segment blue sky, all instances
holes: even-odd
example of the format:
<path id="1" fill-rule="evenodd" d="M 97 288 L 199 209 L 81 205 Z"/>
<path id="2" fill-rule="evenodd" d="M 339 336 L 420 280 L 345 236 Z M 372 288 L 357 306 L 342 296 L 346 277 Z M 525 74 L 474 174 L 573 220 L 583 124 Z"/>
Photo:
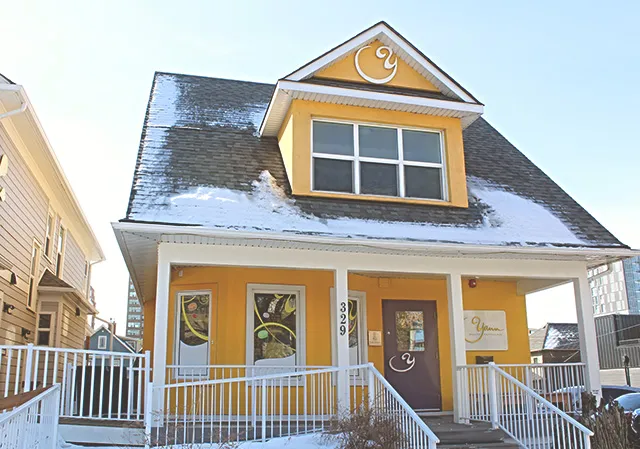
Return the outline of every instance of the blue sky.
<path id="1" fill-rule="evenodd" d="M 109 224 L 124 216 L 144 114 L 154 70 L 267 82 L 272 82 L 381 19 L 387 21 L 485 104 L 485 118 L 626 244 L 640 248 L 639 150 L 636 130 L 640 123 L 640 95 L 637 84 L 640 79 L 640 3 L 571 1 L 491 2 L 467 1 L 430 2 L 305 2 L 122 1 L 0 1 L 3 18 L 3 41 L 0 73 L 25 86 L 57 154 L 110 260 L 95 268 L 94 282 L 102 315 L 124 324 L 127 274 Z M 532 325 L 571 319 L 573 308 L 570 289 L 561 289 L 532 297 L 529 317 Z"/>

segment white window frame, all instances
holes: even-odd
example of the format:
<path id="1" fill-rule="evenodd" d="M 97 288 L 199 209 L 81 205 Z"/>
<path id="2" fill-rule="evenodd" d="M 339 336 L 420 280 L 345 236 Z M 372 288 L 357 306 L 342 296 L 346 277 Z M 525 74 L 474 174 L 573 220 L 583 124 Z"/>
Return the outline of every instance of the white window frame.
<path id="1" fill-rule="evenodd" d="M 52 256 L 55 243 L 54 239 L 55 233 L 56 218 L 54 212 L 49 209 L 47 216 L 44 245 L 43 252 L 46 259 L 50 262 L 52 261 Z"/>
<path id="2" fill-rule="evenodd" d="M 97 341 L 97 348 L 100 350 L 106 350 L 107 348 L 107 336 L 103 335 L 99 335 Z"/>
<path id="3" fill-rule="evenodd" d="M 64 263 L 65 257 L 65 251 L 67 240 L 67 229 L 60 223 L 58 230 L 58 240 L 56 246 L 55 271 L 56 277 L 62 278 L 63 274 Z M 60 236 L 62 233 L 62 239 Z"/>
<path id="4" fill-rule="evenodd" d="M 55 312 L 39 312 L 37 316 L 36 325 L 36 329 L 35 344 L 39 346 L 39 337 L 41 331 L 49 332 L 49 337 L 48 342 L 46 346 L 53 347 L 54 335 Z M 48 328 L 40 327 L 40 319 L 42 315 L 50 315 L 50 323 Z"/>
<path id="5" fill-rule="evenodd" d="M 29 278 L 26 307 L 34 312 L 36 310 L 36 306 L 38 294 L 38 286 L 42 253 L 42 246 L 38 241 L 34 239 L 33 242 L 29 270 Z"/>
<path id="6" fill-rule="evenodd" d="M 358 304 L 358 339 L 360 346 L 358 350 L 360 354 L 360 364 L 364 364 L 368 363 L 368 339 L 366 297 L 366 292 L 360 291 L 348 290 L 348 300 L 355 300 Z M 332 349 L 331 353 L 332 361 L 332 365 L 336 366 L 337 342 L 337 314 L 335 296 L 335 288 L 332 287 L 330 292 L 331 302 L 331 341 Z M 358 382 L 360 382 L 360 370 L 358 370 Z"/>
<path id="7" fill-rule="evenodd" d="M 310 191 L 315 192 L 343 195 L 371 196 L 385 198 L 399 198 L 415 200 L 440 202 L 444 203 L 449 202 L 448 182 L 446 164 L 446 157 L 445 136 L 443 131 L 438 129 L 402 126 L 394 126 L 372 122 L 349 121 L 321 118 L 312 118 L 310 134 L 310 156 L 311 161 L 310 174 Z M 353 131 L 354 156 L 324 153 L 315 153 L 313 146 L 313 136 L 314 122 L 352 125 Z M 353 185 L 353 192 L 343 192 L 320 190 L 314 189 L 314 159 L 326 159 L 348 161 L 353 163 L 352 181 Z M 364 126 L 395 129 L 398 141 L 398 159 L 388 159 L 359 156 L 359 126 Z M 360 162 L 365 162 L 392 165 L 398 167 L 397 179 L 398 183 L 398 196 L 360 193 Z M 440 149 L 441 163 L 409 161 L 404 161 L 403 130 L 436 133 L 440 138 Z M 406 183 L 404 177 L 404 166 L 409 166 L 429 168 L 437 168 L 441 170 L 441 187 L 442 199 L 405 196 Z"/>
<path id="8" fill-rule="evenodd" d="M 175 299 L 175 322 L 173 351 L 173 365 L 179 366 L 179 346 L 181 306 L 180 296 L 188 295 L 209 295 L 209 311 L 208 340 L 208 345 L 206 363 L 201 366 L 205 369 L 211 362 L 212 334 L 212 310 L 213 294 L 212 290 L 204 289 L 206 290 L 183 290 L 176 292 Z M 176 370 L 172 369 L 174 379 L 194 378 L 194 374 L 181 374 L 179 369 Z"/>
<path id="9" fill-rule="evenodd" d="M 246 311 L 246 364 L 249 366 L 254 366 L 254 295 L 257 293 L 289 293 L 297 295 L 296 314 L 296 361 L 295 366 L 306 366 L 306 286 L 296 285 L 262 284 L 247 284 Z"/>

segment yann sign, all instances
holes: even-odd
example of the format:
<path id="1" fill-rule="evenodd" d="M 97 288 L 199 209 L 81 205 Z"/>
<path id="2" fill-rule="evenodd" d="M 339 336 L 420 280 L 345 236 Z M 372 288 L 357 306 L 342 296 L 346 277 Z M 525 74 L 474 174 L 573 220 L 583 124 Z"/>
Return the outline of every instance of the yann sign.
<path id="1" fill-rule="evenodd" d="M 506 324 L 506 315 L 504 311 L 472 310 L 464 311 L 465 333 L 466 350 L 471 351 L 504 351 L 508 350 L 508 344 Z"/>

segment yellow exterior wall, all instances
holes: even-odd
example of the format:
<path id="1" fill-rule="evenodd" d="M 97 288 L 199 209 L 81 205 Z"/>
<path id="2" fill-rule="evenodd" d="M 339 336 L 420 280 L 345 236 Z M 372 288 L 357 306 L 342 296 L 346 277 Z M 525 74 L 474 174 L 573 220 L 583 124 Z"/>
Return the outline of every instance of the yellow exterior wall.
<path id="1" fill-rule="evenodd" d="M 397 57 L 397 71 L 393 79 L 384 85 L 389 86 L 408 88 L 432 91 L 439 91 L 435 86 L 401 59 Z M 368 83 L 356 70 L 355 61 L 356 52 L 353 52 L 336 63 L 315 74 L 315 77 L 348 81 Z M 360 67 L 365 74 L 376 79 L 381 79 L 390 75 L 393 70 L 384 69 L 384 62 L 386 59 L 386 52 L 385 57 L 381 59 L 376 56 L 376 50 L 383 45 L 380 41 L 375 41 L 370 44 L 370 48 L 365 49 L 360 53 L 359 60 Z M 394 52 L 389 63 L 393 63 L 397 56 Z"/>
<path id="2" fill-rule="evenodd" d="M 346 198 L 353 198 L 376 201 L 446 205 L 460 207 L 468 207 L 468 203 L 461 122 L 459 119 L 353 106 L 338 105 L 301 100 L 294 100 L 290 107 L 288 117 L 279 133 L 279 142 L 294 195 Z M 335 193 L 311 192 L 311 118 L 323 118 L 441 130 L 444 134 L 446 175 L 448 187 L 448 202 L 421 199 L 414 199 Z M 292 145 L 289 135 L 289 127 L 293 127 L 292 136 Z"/>
<path id="3" fill-rule="evenodd" d="M 167 363 L 172 364 L 176 318 L 176 296 L 179 291 L 212 289 L 212 315 L 210 364 L 229 365 L 244 365 L 246 361 L 246 307 L 247 283 L 265 284 L 302 285 L 306 290 L 306 365 L 331 365 L 331 321 L 330 291 L 333 286 L 333 273 L 328 271 L 289 270 L 213 267 L 192 267 L 172 271 L 170 294 Z M 443 410 L 452 410 L 452 379 L 446 282 L 440 279 L 415 279 L 381 278 L 350 274 L 349 279 L 349 289 L 366 293 L 367 329 L 382 331 L 382 300 L 436 300 L 441 391 Z M 525 298 L 516 294 L 516 283 L 491 281 L 480 279 L 476 288 L 469 288 L 465 283 L 463 290 L 465 310 L 502 310 L 506 311 L 509 351 L 467 352 L 467 363 L 474 364 L 476 355 L 493 355 L 496 363 L 529 363 L 530 359 L 526 313 Z M 152 349 L 155 310 L 152 301 L 145 304 L 144 349 Z M 383 374 L 385 370 L 383 347 L 368 347 L 368 358 Z"/>

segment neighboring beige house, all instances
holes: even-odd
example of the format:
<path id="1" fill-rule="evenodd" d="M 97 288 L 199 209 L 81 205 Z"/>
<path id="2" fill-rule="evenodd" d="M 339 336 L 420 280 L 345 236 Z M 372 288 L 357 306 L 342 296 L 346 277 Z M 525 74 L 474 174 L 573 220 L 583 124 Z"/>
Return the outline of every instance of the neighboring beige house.
<path id="1" fill-rule="evenodd" d="M 0 344 L 19 344 L 32 343 L 51 346 L 81 348 L 84 344 L 87 315 L 96 313 L 95 307 L 88 299 L 92 265 L 105 259 L 102 250 L 65 176 L 23 87 L 0 75 Z"/>

